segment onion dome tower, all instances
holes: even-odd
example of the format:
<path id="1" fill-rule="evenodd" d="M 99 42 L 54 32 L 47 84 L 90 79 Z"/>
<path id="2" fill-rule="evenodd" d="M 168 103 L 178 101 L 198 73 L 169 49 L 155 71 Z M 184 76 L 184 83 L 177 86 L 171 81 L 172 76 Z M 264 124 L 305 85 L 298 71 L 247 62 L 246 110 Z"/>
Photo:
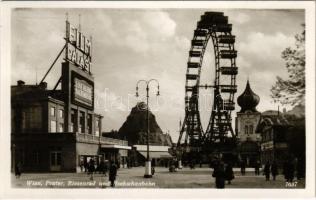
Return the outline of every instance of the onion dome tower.
<path id="1" fill-rule="evenodd" d="M 250 88 L 249 80 L 247 80 L 246 88 L 245 89 L 243 93 L 237 98 L 237 102 L 238 104 L 241 108 L 240 112 L 244 112 L 248 110 L 252 111 L 253 112 L 259 112 L 256 110 L 256 106 L 259 104 L 260 98 L 260 97 L 252 91 L 251 86 Z"/>

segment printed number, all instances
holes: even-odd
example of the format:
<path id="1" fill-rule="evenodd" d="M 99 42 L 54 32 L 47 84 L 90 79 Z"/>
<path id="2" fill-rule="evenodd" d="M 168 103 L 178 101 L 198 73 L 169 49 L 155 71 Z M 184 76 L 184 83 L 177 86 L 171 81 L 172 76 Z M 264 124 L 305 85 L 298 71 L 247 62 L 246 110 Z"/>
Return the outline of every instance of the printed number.
<path id="1" fill-rule="evenodd" d="M 293 182 L 286 182 L 285 186 L 288 187 L 297 187 L 297 181 Z"/>

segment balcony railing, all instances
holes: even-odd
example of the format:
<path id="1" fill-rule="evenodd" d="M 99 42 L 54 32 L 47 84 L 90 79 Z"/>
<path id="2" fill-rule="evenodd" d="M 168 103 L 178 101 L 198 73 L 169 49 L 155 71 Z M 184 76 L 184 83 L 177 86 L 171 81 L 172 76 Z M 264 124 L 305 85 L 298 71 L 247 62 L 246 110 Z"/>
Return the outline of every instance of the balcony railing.
<path id="1" fill-rule="evenodd" d="M 124 140 L 114 139 L 115 138 L 101 137 L 89 134 L 76 133 L 76 135 L 77 141 L 81 141 L 83 142 L 87 141 L 95 143 L 99 143 L 111 144 L 115 144 L 125 146 L 129 145 L 128 144 L 128 142 Z"/>
<path id="2" fill-rule="evenodd" d="M 49 133 L 45 132 L 47 133 L 12 133 L 11 135 L 11 139 L 13 140 L 34 141 L 45 141 L 49 140 L 60 141 L 65 141 L 74 140 L 78 142 L 87 142 L 99 144 L 114 144 L 118 145 L 127 146 L 128 142 L 125 140 L 121 140 L 112 138 L 95 136 L 96 135 L 80 133 L 66 132 Z"/>

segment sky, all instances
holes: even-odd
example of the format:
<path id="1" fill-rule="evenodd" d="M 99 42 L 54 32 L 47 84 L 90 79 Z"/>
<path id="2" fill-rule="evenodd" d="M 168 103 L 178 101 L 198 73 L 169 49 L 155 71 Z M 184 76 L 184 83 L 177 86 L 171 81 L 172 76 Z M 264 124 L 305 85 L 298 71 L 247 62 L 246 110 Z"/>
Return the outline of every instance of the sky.
<path id="1" fill-rule="evenodd" d="M 137 80 L 154 78 L 159 81 L 160 89 L 160 96 L 156 97 L 157 87 L 153 81 L 150 86 L 150 95 L 149 106 L 163 132 L 169 132 L 172 137 L 173 141 L 177 141 L 179 134 L 179 121 L 184 119 L 185 72 L 191 40 L 198 20 L 203 13 L 211 10 L 199 9 L 56 9 L 13 9 L 11 21 L 11 84 L 16 85 L 16 80 L 23 80 L 28 84 L 34 84 L 40 81 L 64 45 L 66 12 L 71 24 L 76 26 L 80 23 L 82 32 L 88 36 L 92 36 L 92 71 L 95 82 L 95 112 L 103 115 L 103 131 L 118 130 L 124 122 L 129 114 L 131 109 L 138 101 L 145 101 L 145 85 L 140 85 L 139 90 L 140 98 L 135 97 Z M 235 49 L 239 52 L 236 62 L 239 72 L 237 79 L 238 90 L 235 97 L 235 100 L 244 90 L 248 78 L 252 89 L 261 98 L 257 110 L 262 112 L 266 110 L 277 110 L 277 104 L 273 103 L 270 94 L 270 90 L 276 79 L 276 76 L 287 77 L 287 73 L 284 61 L 281 57 L 281 52 L 286 48 L 295 45 L 294 35 L 302 32 L 302 25 L 305 21 L 304 10 L 224 9 L 219 10 L 213 9 L 211 11 L 220 11 L 230 18 L 228 22 L 233 24 L 233 33 L 236 37 Z M 214 72 L 214 60 L 211 41 L 208 45 L 201 73 L 201 83 L 211 83 Z M 46 79 L 49 88 L 53 88 L 61 74 L 61 66 L 62 58 L 60 58 Z M 205 130 L 208 121 L 211 105 L 201 102 L 205 107 L 201 110 L 202 124 Z M 236 109 L 233 115 L 233 119 L 240 108 L 236 103 Z M 205 91 L 200 94 L 210 94 Z"/>

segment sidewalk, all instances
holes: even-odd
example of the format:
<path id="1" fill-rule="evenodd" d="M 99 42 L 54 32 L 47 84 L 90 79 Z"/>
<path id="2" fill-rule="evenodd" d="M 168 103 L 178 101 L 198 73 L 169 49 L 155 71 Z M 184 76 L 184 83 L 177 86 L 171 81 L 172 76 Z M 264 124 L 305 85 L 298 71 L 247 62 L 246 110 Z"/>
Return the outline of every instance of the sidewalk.
<path id="1" fill-rule="evenodd" d="M 143 178 L 144 172 L 144 167 L 135 167 L 128 169 L 119 169 L 116 183 L 116 187 L 121 188 L 215 188 L 215 181 L 212 175 L 212 170 L 209 168 L 197 168 L 193 169 L 185 168 L 173 173 L 169 172 L 168 168 L 156 167 L 156 172 L 152 178 L 148 179 Z M 103 174 L 94 174 L 94 180 L 89 180 L 90 176 L 84 173 L 42 173 L 38 174 L 32 173 L 23 173 L 20 179 L 16 179 L 12 173 L 12 187 L 33 188 L 103 188 L 110 189 L 108 180 L 108 176 L 104 176 Z M 295 187 L 286 186 L 283 176 L 279 175 L 276 181 L 265 181 L 265 177 L 263 175 L 255 176 L 253 171 L 247 172 L 245 176 L 241 176 L 240 172 L 236 171 L 234 180 L 233 180 L 231 185 L 226 185 L 226 188 L 301 188 L 305 188 L 305 180 L 301 180 L 296 183 Z"/>

